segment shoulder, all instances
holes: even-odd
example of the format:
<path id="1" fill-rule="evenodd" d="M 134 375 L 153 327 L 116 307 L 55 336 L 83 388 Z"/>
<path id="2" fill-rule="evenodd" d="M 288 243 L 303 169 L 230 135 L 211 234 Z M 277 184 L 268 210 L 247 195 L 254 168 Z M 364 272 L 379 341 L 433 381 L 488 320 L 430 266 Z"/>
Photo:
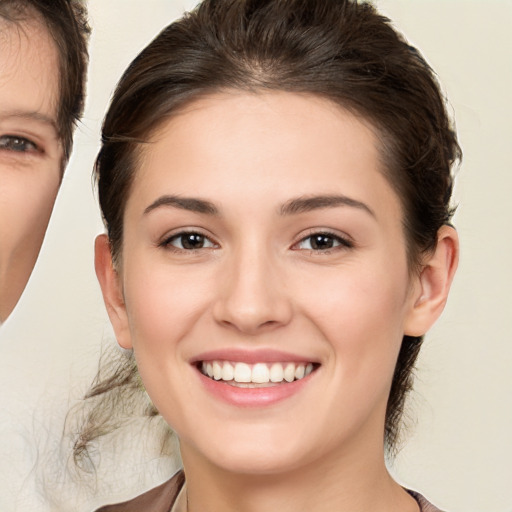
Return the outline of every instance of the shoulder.
<path id="1" fill-rule="evenodd" d="M 442 512 L 442 511 L 433 505 L 425 498 L 420 494 L 416 492 L 412 491 L 408 491 L 416 500 L 418 503 L 420 507 L 420 511 L 423 512 Z"/>
<path id="2" fill-rule="evenodd" d="M 95 512 L 139 512 L 142 510 L 149 512 L 169 512 L 184 483 L 184 471 L 180 471 L 169 480 L 158 486 L 142 494 L 131 500 L 122 503 L 107 505 L 100 508 Z"/>

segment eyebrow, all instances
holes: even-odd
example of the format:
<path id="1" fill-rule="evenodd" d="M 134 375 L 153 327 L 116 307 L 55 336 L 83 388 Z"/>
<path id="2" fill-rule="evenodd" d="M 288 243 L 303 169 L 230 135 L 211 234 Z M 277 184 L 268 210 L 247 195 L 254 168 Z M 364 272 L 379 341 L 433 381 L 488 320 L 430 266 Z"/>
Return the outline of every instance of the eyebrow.
<path id="1" fill-rule="evenodd" d="M 372 217 L 376 217 L 375 213 L 369 206 L 362 202 L 343 195 L 320 195 L 318 196 L 306 196 L 293 199 L 285 203 L 280 209 L 280 214 L 285 216 L 309 212 L 315 210 L 329 208 L 333 208 L 341 206 L 346 206 L 355 208 L 368 212 Z"/>
<path id="2" fill-rule="evenodd" d="M 144 210 L 144 214 L 147 214 L 156 209 L 162 207 L 171 207 L 208 215 L 218 215 L 219 211 L 213 203 L 202 199 L 182 197 L 174 195 L 164 195 L 157 199 Z"/>
<path id="3" fill-rule="evenodd" d="M 0 112 L 0 119 L 7 119 L 11 118 L 24 119 L 31 121 L 35 121 L 43 124 L 50 125 L 54 129 L 56 133 L 59 133 L 58 126 L 56 120 L 46 115 L 36 111 L 31 111 L 13 110 L 11 111 L 6 111 Z"/>
<path id="4" fill-rule="evenodd" d="M 310 196 L 293 199 L 285 203 L 280 209 L 280 214 L 285 216 L 308 212 L 319 209 L 330 208 L 345 206 L 356 208 L 365 211 L 375 218 L 376 216 L 371 208 L 362 202 L 343 195 L 322 195 L 318 196 Z M 154 210 L 163 207 L 171 207 L 208 215 L 219 215 L 219 210 L 212 202 L 196 198 L 182 197 L 174 195 L 164 195 L 157 199 L 144 210 L 144 215 L 148 214 Z"/>

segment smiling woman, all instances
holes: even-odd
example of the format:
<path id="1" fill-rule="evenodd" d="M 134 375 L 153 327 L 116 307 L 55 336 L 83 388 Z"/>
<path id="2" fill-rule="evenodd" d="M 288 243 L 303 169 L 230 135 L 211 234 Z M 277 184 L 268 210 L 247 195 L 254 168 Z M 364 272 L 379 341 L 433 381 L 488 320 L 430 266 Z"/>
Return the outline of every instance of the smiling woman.
<path id="1" fill-rule="evenodd" d="M 0 5 L 0 238 L 0 324 L 12 312 L 26 285 L 38 256 L 65 166 L 71 150 L 73 127 L 83 108 L 86 61 L 86 38 L 88 31 L 84 18 L 84 10 L 77 1 L 69 0 L 52 1 L 34 0 L 27 2 L 4 0 Z"/>
<path id="2" fill-rule="evenodd" d="M 108 232 L 96 240 L 96 269 L 118 344 L 132 352 L 126 367 L 95 386 L 88 396 L 92 401 L 122 389 L 137 390 L 140 378 L 152 402 L 149 414 L 159 413 L 179 438 L 184 470 L 163 485 L 127 503 L 105 507 L 100 510 L 213 511 L 436 511 L 422 496 L 402 488 L 387 472 L 383 455 L 396 444 L 405 397 L 411 386 L 411 372 L 424 335 L 442 312 L 458 260 L 458 237 L 450 224 L 451 168 L 460 152 L 433 73 L 415 49 L 409 46 L 371 6 L 347 0 L 223 1 L 204 0 L 196 10 L 168 27 L 137 57 L 121 79 L 104 122 L 102 147 L 96 163 L 100 202 Z M 98 403 L 76 444 L 76 458 L 84 455 L 93 437 L 106 431 L 97 421 L 103 405 Z M 103 414 L 111 421 L 113 410 Z"/>

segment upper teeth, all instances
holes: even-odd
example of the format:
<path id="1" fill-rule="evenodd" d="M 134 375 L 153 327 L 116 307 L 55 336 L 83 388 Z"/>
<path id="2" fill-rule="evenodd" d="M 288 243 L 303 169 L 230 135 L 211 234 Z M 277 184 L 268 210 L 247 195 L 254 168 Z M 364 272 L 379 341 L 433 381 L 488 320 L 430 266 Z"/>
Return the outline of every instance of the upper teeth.
<path id="1" fill-rule="evenodd" d="M 240 362 L 233 363 L 225 361 L 216 361 L 202 362 L 202 373 L 215 380 L 232 381 L 240 383 L 256 383 L 260 384 L 272 382 L 272 383 L 289 382 L 301 379 L 310 374 L 313 370 L 313 363 L 258 363 L 250 365 L 246 363 Z"/>

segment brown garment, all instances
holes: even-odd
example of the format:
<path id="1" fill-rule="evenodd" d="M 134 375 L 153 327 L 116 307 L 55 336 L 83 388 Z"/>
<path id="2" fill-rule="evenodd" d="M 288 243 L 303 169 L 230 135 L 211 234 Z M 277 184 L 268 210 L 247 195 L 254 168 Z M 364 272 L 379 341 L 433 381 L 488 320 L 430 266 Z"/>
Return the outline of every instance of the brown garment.
<path id="1" fill-rule="evenodd" d="M 173 505 L 185 481 L 183 471 L 180 471 L 168 481 L 153 489 L 131 500 L 119 504 L 103 506 L 95 512 L 170 512 Z M 420 508 L 420 512 L 442 512 L 430 503 L 421 495 L 412 491 L 407 491 L 414 497 L 418 503 Z"/>
<path id="2" fill-rule="evenodd" d="M 409 494 L 410 494 L 415 498 L 418 503 L 420 508 L 420 512 L 443 512 L 429 502 L 421 495 L 419 493 L 408 490 Z"/>
<path id="3" fill-rule="evenodd" d="M 182 487 L 185 480 L 183 471 L 180 471 L 166 482 L 146 492 L 131 500 L 122 503 L 103 506 L 95 512 L 170 512 L 178 494 Z"/>

